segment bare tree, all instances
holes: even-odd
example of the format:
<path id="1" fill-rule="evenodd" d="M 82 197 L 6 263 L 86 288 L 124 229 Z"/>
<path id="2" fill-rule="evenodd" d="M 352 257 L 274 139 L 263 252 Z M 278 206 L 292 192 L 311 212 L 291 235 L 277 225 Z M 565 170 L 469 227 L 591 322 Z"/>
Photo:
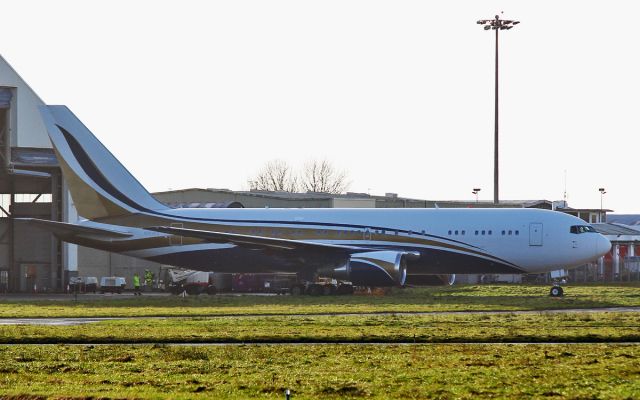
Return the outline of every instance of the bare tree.
<path id="1" fill-rule="evenodd" d="M 304 190 L 313 192 L 337 194 L 342 193 L 348 188 L 349 184 L 347 180 L 346 172 L 338 170 L 334 167 L 326 159 L 321 161 L 313 160 L 306 163 L 300 180 L 300 185 Z"/>
<path id="2" fill-rule="evenodd" d="M 253 179 L 249 179 L 248 182 L 250 190 L 280 191 L 291 192 L 296 192 L 298 189 L 298 180 L 287 163 L 281 160 L 273 160 L 266 163 L 260 172 Z"/>

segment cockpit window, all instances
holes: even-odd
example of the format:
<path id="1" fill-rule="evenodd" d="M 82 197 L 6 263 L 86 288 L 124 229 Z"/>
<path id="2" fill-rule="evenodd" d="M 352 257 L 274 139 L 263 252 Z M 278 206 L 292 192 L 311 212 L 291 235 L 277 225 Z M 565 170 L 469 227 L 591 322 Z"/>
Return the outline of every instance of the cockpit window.
<path id="1" fill-rule="evenodd" d="M 589 233 L 596 233 L 596 231 L 592 226 L 584 225 L 574 225 L 576 226 L 571 226 L 570 231 L 570 233 L 576 234 Z"/>

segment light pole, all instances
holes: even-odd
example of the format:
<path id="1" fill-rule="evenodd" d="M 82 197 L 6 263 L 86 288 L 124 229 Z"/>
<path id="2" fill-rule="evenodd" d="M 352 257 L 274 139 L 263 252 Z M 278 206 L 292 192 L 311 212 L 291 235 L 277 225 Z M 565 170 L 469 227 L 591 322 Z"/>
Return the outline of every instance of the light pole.
<path id="1" fill-rule="evenodd" d="M 599 222 L 604 222 L 602 221 L 603 213 L 603 195 L 607 193 L 605 189 L 606 188 L 599 188 L 599 191 L 601 195 L 601 204 L 600 211 Z"/>
<path id="2" fill-rule="evenodd" d="M 509 30 L 521 22 L 512 20 L 501 20 L 498 14 L 495 19 L 487 20 L 478 20 L 476 24 L 484 25 L 484 30 L 495 30 L 495 120 L 494 143 L 494 203 L 499 204 L 499 157 L 498 134 L 498 97 L 498 59 L 498 32 L 501 30 Z"/>
<path id="3" fill-rule="evenodd" d="M 476 197 L 476 202 L 477 204 L 479 200 L 478 199 L 479 192 L 481 191 L 481 188 L 474 188 L 472 192 Z"/>

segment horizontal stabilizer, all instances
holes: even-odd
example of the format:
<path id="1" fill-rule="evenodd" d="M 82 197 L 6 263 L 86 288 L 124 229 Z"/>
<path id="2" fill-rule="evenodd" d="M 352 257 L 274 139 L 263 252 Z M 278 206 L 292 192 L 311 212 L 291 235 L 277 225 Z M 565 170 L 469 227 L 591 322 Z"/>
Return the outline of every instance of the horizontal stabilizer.
<path id="1" fill-rule="evenodd" d="M 285 250 L 295 250 L 316 251 L 320 250 L 329 251 L 336 253 L 350 254 L 367 250 L 376 250 L 363 247 L 355 246 L 349 246 L 323 243 L 267 237 L 218 232 L 183 228 L 160 226 L 155 227 L 146 227 L 145 229 L 169 234 L 179 236 L 197 238 L 213 242 L 231 243 L 242 246 L 262 247 Z"/>
<path id="2" fill-rule="evenodd" d="M 98 236 L 104 239 L 120 239 L 132 236 L 132 234 L 126 232 L 88 226 L 84 226 L 62 222 L 30 218 L 16 218 L 15 221 L 23 221 L 39 228 L 50 232 L 62 238 L 82 235 L 85 236 Z"/>

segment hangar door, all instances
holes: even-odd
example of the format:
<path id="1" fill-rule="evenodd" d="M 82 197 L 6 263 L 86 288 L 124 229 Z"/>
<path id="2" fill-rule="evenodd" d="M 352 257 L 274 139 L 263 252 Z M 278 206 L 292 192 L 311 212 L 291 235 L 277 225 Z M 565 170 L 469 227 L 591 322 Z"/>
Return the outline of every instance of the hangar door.
<path id="1" fill-rule="evenodd" d="M 542 246 L 543 244 L 543 224 L 541 223 L 531 223 L 530 226 L 530 246 Z"/>

